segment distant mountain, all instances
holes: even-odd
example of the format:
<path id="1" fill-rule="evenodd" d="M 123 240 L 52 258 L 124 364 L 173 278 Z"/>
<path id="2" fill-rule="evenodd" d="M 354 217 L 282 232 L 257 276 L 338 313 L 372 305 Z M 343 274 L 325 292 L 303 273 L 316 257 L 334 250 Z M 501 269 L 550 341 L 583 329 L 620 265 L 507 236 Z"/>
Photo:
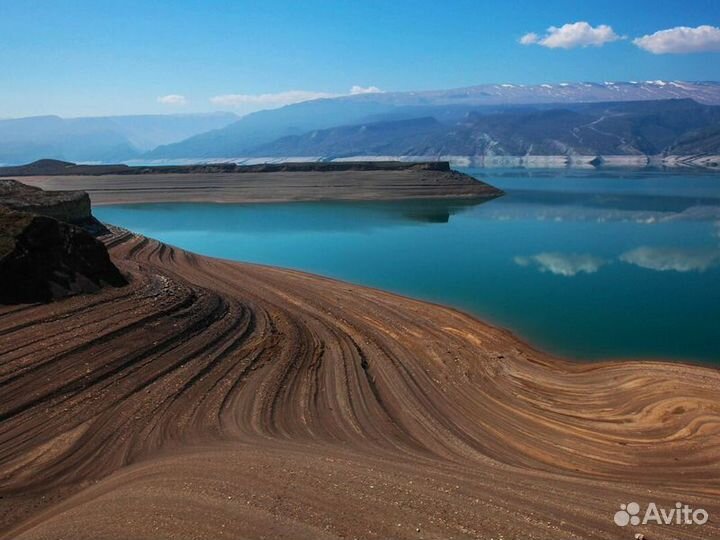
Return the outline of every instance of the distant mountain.
<path id="1" fill-rule="evenodd" d="M 418 155 L 427 150 L 434 149 L 448 134 L 448 126 L 431 117 L 373 122 L 347 126 L 341 126 L 323 130 L 315 130 L 302 135 L 285 137 L 247 151 L 247 155 L 267 157 L 303 156 L 337 158 L 362 154 L 375 156 L 390 155 Z M 399 148 L 412 150 L 411 154 L 396 154 Z M 428 155 L 437 154 L 431 151 Z"/>
<path id="2" fill-rule="evenodd" d="M 246 150 L 258 145 L 284 136 L 303 133 L 309 130 L 326 128 L 338 125 L 359 122 L 368 117 L 393 111 L 396 106 L 368 101 L 362 101 L 348 105 L 343 101 L 331 99 L 323 99 L 300 103 L 272 110 L 261 111 L 250 114 L 223 128 L 197 135 L 181 142 L 159 147 L 143 156 L 148 159 L 162 159 L 223 157 L 240 156 Z"/>
<path id="3" fill-rule="evenodd" d="M 651 114 L 672 115 L 671 109 L 647 114 L 645 119 L 633 118 L 632 122 L 643 122 L 640 129 L 635 123 L 628 127 L 619 113 L 601 119 L 593 105 L 650 102 L 691 99 L 698 103 L 685 108 L 720 106 L 720 82 L 647 81 L 526 85 L 500 84 L 436 91 L 375 93 L 316 100 L 258 112 L 240 118 L 230 113 L 174 115 L 148 115 L 65 119 L 55 116 L 0 120 L 0 164 L 19 164 L 46 158 L 76 162 L 116 163 L 131 160 L 199 160 L 217 158 L 371 155 L 449 155 L 483 151 L 486 155 L 528 151 L 533 154 L 605 151 L 631 155 L 657 149 L 683 153 L 694 151 L 715 152 L 720 134 L 710 121 L 712 108 L 686 110 L 696 116 L 692 128 L 659 124 L 669 118 L 654 119 Z M 641 114 L 639 109 L 622 114 Z M 580 140 L 572 134 L 578 129 Z M 602 135 L 603 130 L 614 135 Z"/>
<path id="4" fill-rule="evenodd" d="M 351 156 L 459 156 L 658 155 L 670 152 L 681 152 L 685 154 L 711 153 L 720 154 L 720 106 L 703 105 L 689 99 L 581 104 L 543 105 L 528 107 L 508 108 L 501 112 L 469 112 L 461 119 L 444 123 L 430 117 L 358 124 L 308 132 L 302 135 L 285 137 L 252 149 L 248 155 L 268 157 L 301 156 L 336 158 Z"/>
<path id="5" fill-rule="evenodd" d="M 501 84 L 475 86 L 461 89 L 413 92 L 373 93 L 318 100 L 291 105 L 282 108 L 250 114 L 223 128 L 195 136 L 180 142 L 159 147 L 144 155 L 146 159 L 230 158 L 257 155 L 257 148 L 273 148 L 264 145 L 281 138 L 340 126 L 431 117 L 441 122 L 453 122 L 473 111 L 484 114 L 530 105 L 641 101 L 689 98 L 703 104 L 720 105 L 720 83 L 712 82 L 648 81 L 639 83 L 624 82 L 523 85 Z M 279 155 L 278 150 L 268 155 Z"/>
<path id="6" fill-rule="evenodd" d="M 198 134 L 221 128 L 237 121 L 239 117 L 235 113 L 225 112 L 215 112 L 202 114 L 143 115 L 106 117 L 105 119 L 113 123 L 126 136 L 133 146 L 142 151 L 148 151 L 160 146 L 183 140 Z"/>
<path id="7" fill-rule="evenodd" d="M 506 84 L 488 84 L 457 89 L 414 92 L 379 93 L 354 95 L 336 99 L 355 102 L 364 101 L 371 101 L 398 106 L 422 105 L 497 105 L 551 103 L 607 102 L 618 101 L 639 101 L 689 98 L 704 104 L 720 105 L 720 83 L 716 82 L 656 81 L 638 82 L 588 82 L 530 85 Z"/>
<path id="8" fill-rule="evenodd" d="M 133 146 L 125 135 L 109 122 L 104 119 L 64 119 L 54 116 L 44 116 L 0 121 L 0 163 L 18 164 L 41 158 L 52 158 L 79 161 L 116 161 L 139 154 L 138 149 Z"/>
<path id="9" fill-rule="evenodd" d="M 154 115 L 83 118 L 61 118 L 57 116 L 47 116 L 0 120 L 0 163 L 17 164 L 47 158 L 81 161 L 115 162 L 135 158 L 143 152 L 162 144 L 183 139 L 198 133 L 224 126 L 236 120 L 237 116 L 230 113 L 214 113 L 194 115 Z"/>

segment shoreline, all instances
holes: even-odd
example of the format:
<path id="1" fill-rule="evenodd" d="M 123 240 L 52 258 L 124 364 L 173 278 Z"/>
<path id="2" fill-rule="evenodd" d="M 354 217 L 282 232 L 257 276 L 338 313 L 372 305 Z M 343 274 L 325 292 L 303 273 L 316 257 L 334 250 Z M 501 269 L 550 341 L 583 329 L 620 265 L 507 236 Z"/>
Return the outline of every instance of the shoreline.
<path id="1" fill-rule="evenodd" d="M 714 451 L 720 443 L 719 370 L 708 367 L 648 360 L 583 363 L 563 360 L 535 349 L 505 329 L 493 327 L 455 309 L 297 271 L 203 257 L 119 229 L 106 239 L 113 260 L 131 279 L 130 286 L 43 305 L 0 309 L 5 348 L 0 375 L 7 391 L 0 434 L 0 509 L 5 529 L 20 538 L 123 536 L 257 536 L 282 532 L 297 538 L 337 538 L 343 536 L 414 538 L 422 534 L 467 538 L 485 535 L 582 538 L 618 534 L 611 518 L 620 503 L 637 496 L 671 505 L 678 500 L 719 513 L 720 471 Z M 652 538 L 677 538 L 677 530 L 652 529 Z M 719 526 L 711 521 L 702 528 L 706 537 L 720 532 Z"/>
<path id="2" fill-rule="evenodd" d="M 649 356 L 631 356 L 583 357 L 548 349 L 524 335 L 520 331 L 495 320 L 491 314 L 474 313 L 470 310 L 450 304 L 414 296 L 404 293 L 297 268 L 288 267 L 276 264 L 239 260 L 198 253 L 163 241 L 148 237 L 151 240 L 181 251 L 186 251 L 200 257 L 226 263 L 267 269 L 273 271 L 296 273 L 307 277 L 328 280 L 349 286 L 371 290 L 377 293 L 391 295 L 409 301 L 422 303 L 436 308 L 454 311 L 460 315 L 471 318 L 501 333 L 507 334 L 509 340 L 517 341 L 521 346 L 541 355 L 558 359 L 572 364 L 609 364 L 628 363 L 673 364 L 720 371 L 720 364 L 715 360 L 706 360 L 695 358 L 647 355 Z M 208 204 L 270 204 L 283 201 L 254 201 L 250 203 L 236 203 L 216 202 L 210 203 L 203 201 Z M 126 232 L 132 235 L 139 235 L 120 226 L 104 223 L 108 227 Z M 123 206 L 125 203 L 106 203 L 107 206 Z M 134 202 L 126 204 L 130 206 L 142 205 L 146 203 Z M 183 203 L 168 203 L 171 204 L 194 204 L 194 201 L 183 201 Z M 287 202 L 324 202 L 320 201 L 284 201 Z M 338 202 L 358 202 L 352 200 Z M 148 204 L 164 204 L 162 203 L 147 203 Z"/>
<path id="3" fill-rule="evenodd" d="M 503 191 L 460 172 L 417 169 L 396 170 L 358 170 L 334 172 L 265 172 L 176 174 L 172 173 L 127 175 L 25 176 L 20 178 L 23 183 L 47 190 L 81 190 L 89 194 L 94 205 L 169 202 L 215 202 L 238 203 L 338 200 L 342 201 L 426 199 L 489 199 L 501 196 Z"/>
<path id="4" fill-rule="evenodd" d="M 446 161 L 453 167 L 475 167 L 489 169 L 515 167 L 528 169 L 541 168 L 609 170 L 619 168 L 642 169 L 647 168 L 694 169 L 710 172 L 720 172 L 720 155 L 709 154 L 691 155 L 541 155 L 462 155 L 445 154 L 441 155 L 363 155 L 343 157 L 321 156 L 254 157 L 234 156 L 211 158 L 159 159 L 155 160 L 127 161 L 128 166 L 141 167 L 185 166 L 201 163 L 209 165 L 221 165 L 229 163 L 236 163 L 240 166 L 252 167 L 264 164 L 279 166 L 285 163 L 322 163 L 339 164 L 358 161 L 371 162 L 401 162 L 406 164 Z"/>

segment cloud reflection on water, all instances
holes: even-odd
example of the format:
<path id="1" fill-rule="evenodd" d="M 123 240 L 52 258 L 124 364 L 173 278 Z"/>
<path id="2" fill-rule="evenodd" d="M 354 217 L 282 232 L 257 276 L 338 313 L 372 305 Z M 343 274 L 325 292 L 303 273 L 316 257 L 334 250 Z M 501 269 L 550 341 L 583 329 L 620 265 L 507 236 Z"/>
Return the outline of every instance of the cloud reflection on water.
<path id="1" fill-rule="evenodd" d="M 693 271 L 702 272 L 720 264 L 720 250 L 714 249 L 692 249 L 673 247 L 661 247 L 641 246 L 620 255 L 619 260 L 646 269 L 660 271 L 689 272 Z"/>
<path id="2" fill-rule="evenodd" d="M 703 272 L 720 265 L 720 249 L 641 246 L 623 253 L 618 257 L 619 261 L 651 271 Z M 571 277 L 581 273 L 591 274 L 596 272 L 603 266 L 607 265 L 611 261 L 589 254 L 580 254 L 553 252 L 543 252 L 528 256 L 517 256 L 513 258 L 514 263 L 523 267 L 533 267 L 542 272 L 546 272 L 565 277 Z"/>
<path id="3" fill-rule="evenodd" d="M 586 273 L 591 274 L 597 272 L 602 266 L 608 263 L 605 259 L 588 254 L 568 254 L 556 252 L 543 252 L 535 255 L 527 256 L 517 256 L 513 259 L 516 264 L 523 267 L 532 266 L 537 268 L 542 272 L 548 272 L 557 275 L 568 277 L 574 276 L 580 273 Z"/>

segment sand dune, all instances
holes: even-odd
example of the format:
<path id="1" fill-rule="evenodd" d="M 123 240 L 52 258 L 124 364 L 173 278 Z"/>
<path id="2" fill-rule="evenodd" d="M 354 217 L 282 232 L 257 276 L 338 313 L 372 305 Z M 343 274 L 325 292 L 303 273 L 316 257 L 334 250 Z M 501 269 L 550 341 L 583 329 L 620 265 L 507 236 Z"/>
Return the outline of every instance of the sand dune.
<path id="1" fill-rule="evenodd" d="M 720 538 L 720 400 L 720 372 L 707 368 L 659 362 L 568 363 L 532 349 L 507 332 L 492 327 L 458 311 L 298 272 L 204 258 L 128 233 L 118 232 L 108 240 L 114 262 L 133 279 L 130 286 L 45 305 L 0 308 L 0 496 L 3 537 L 28 539 L 85 538 L 532 538 L 547 539 L 630 538 L 640 530 L 650 539 Z M 676 500 L 707 509 L 712 519 L 704 526 L 617 528 L 612 519 L 620 504 L 632 501 L 673 505 Z"/>

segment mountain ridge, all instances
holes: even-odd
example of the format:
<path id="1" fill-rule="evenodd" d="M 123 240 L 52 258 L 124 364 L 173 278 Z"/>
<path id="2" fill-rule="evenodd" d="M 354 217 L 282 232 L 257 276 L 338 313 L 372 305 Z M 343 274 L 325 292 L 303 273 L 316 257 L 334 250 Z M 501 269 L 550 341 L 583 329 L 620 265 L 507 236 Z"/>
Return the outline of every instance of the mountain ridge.
<path id="1" fill-rule="evenodd" d="M 260 146 L 290 136 L 298 136 L 311 131 L 363 123 L 385 117 L 395 117 L 399 120 L 428 116 L 453 120 L 475 109 L 483 112 L 493 112 L 507 107 L 548 106 L 553 104 L 606 103 L 625 101 L 635 102 L 690 98 L 707 105 L 720 105 L 720 82 L 647 81 L 643 83 L 571 83 L 532 85 L 483 85 L 451 90 L 412 92 L 375 93 L 322 99 L 290 105 L 277 109 L 252 113 L 223 128 L 176 143 L 159 147 L 143 156 L 146 159 L 186 159 L 227 158 L 257 155 L 254 150 Z"/>
<path id="2" fill-rule="evenodd" d="M 431 117 L 440 124 L 461 126 L 470 117 L 546 110 L 604 103 L 638 103 L 691 99 L 704 106 L 720 106 L 720 83 L 711 81 L 694 82 L 678 81 L 646 81 L 642 82 L 566 83 L 529 85 L 507 84 L 488 84 L 456 89 L 362 94 L 306 101 L 271 110 L 263 110 L 240 117 L 230 113 L 215 113 L 64 118 L 52 115 L 0 120 L 0 165 L 15 165 L 46 158 L 89 163 L 147 162 L 169 160 L 206 160 L 280 156 L 322 158 L 329 155 L 322 151 L 285 152 L 289 137 L 299 137 L 324 130 L 347 131 L 347 126 L 374 124 L 378 122 L 400 122 L 387 125 L 402 131 L 402 122 Z M 398 141 L 376 141 L 373 153 L 363 147 L 370 143 L 355 133 L 356 138 L 362 149 L 338 148 L 328 154 L 336 158 L 376 154 L 396 157 L 423 155 L 427 157 L 453 155 L 455 147 L 473 143 L 471 138 L 461 145 L 457 139 L 440 146 L 428 133 L 426 125 L 412 136 L 411 153 L 397 152 Z M 682 155 L 716 153 L 720 136 L 710 122 L 693 132 L 679 134 L 661 150 Z M 605 150 L 593 148 L 575 148 L 566 141 L 555 146 L 552 152 L 562 155 L 586 152 L 606 155 Z M 638 155 L 647 152 L 621 149 L 619 155 Z M 495 155 L 495 153 L 466 154 L 464 150 L 458 155 Z M 503 150 L 499 155 L 510 155 L 516 151 Z M 546 147 L 539 155 L 551 155 Z M 537 141 L 531 148 L 537 153 Z"/>
<path id="3" fill-rule="evenodd" d="M 247 155 L 269 157 L 296 156 L 312 156 L 329 159 L 357 156 L 553 156 L 564 155 L 655 156 L 681 152 L 686 155 L 706 153 L 720 154 L 720 107 L 700 104 L 690 99 L 653 101 L 582 104 L 561 104 L 556 107 L 533 109 L 512 109 L 487 114 L 471 112 L 458 121 L 442 123 L 432 118 L 367 123 L 314 131 L 298 136 L 291 136 L 251 149 Z"/>

